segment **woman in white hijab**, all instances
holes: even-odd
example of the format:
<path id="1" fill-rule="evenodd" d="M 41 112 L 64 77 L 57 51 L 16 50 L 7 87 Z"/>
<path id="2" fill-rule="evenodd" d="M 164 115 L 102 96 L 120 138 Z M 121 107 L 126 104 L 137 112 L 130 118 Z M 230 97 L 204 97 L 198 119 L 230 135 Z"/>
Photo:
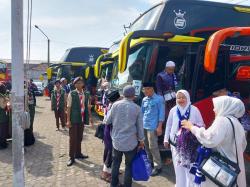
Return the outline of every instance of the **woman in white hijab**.
<path id="1" fill-rule="evenodd" d="M 181 128 L 181 121 L 185 119 L 189 120 L 194 124 L 199 127 L 204 126 L 203 120 L 199 110 L 195 106 L 191 105 L 189 93 L 185 90 L 179 90 L 176 94 L 176 106 L 171 109 L 167 120 L 165 134 L 164 143 L 165 147 L 169 147 L 169 143 L 171 145 L 171 149 L 173 162 L 176 176 L 176 187 L 189 187 L 191 182 L 190 177 L 189 170 L 192 164 L 195 160 L 196 154 L 196 150 L 199 144 L 196 138 L 190 132 L 186 130 Z"/>
<path id="2" fill-rule="evenodd" d="M 235 143 L 235 141 L 232 127 L 229 120 L 227 117 L 231 119 L 234 126 L 235 132 L 236 142 L 238 157 L 238 163 L 241 171 L 237 179 L 237 183 L 239 187 L 245 187 L 246 185 L 245 169 L 244 164 L 243 153 L 245 149 L 247 144 L 244 130 L 238 119 L 238 118 L 242 117 L 245 112 L 245 108 L 243 102 L 239 99 L 227 96 L 221 96 L 213 99 L 214 109 L 215 115 L 215 119 L 212 125 L 208 129 L 195 127 L 191 121 L 183 120 L 182 123 L 182 127 L 186 129 L 191 131 L 197 138 L 199 142 L 203 145 L 208 148 L 212 148 L 235 163 L 237 162 Z M 211 180 L 206 179 L 206 186 L 217 186 L 210 181 Z"/>

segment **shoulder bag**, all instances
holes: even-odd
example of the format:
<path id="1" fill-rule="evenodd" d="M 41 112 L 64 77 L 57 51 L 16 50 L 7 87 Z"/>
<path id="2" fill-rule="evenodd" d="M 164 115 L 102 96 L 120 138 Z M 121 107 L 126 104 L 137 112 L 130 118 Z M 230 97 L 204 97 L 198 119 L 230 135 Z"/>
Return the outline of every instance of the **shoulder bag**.
<path id="1" fill-rule="evenodd" d="M 208 159 L 204 159 L 200 167 L 200 169 L 202 173 L 216 184 L 221 187 L 232 187 L 236 185 L 237 187 L 237 177 L 240 172 L 240 169 L 238 163 L 238 156 L 236 140 L 235 135 L 235 131 L 234 126 L 230 118 L 228 118 L 232 127 L 235 141 L 237 163 L 233 162 L 219 153 L 217 152 L 212 153 L 210 157 Z"/>

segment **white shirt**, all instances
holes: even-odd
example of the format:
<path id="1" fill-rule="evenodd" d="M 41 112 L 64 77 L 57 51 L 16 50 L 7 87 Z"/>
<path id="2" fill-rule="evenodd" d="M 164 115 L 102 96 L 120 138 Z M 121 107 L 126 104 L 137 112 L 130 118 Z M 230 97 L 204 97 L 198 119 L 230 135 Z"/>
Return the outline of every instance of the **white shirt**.
<path id="1" fill-rule="evenodd" d="M 175 136 L 179 129 L 179 119 L 177 113 L 177 106 L 176 106 L 172 108 L 169 113 L 166 125 L 165 133 L 164 142 L 168 142 L 170 136 L 171 140 L 174 140 L 174 136 Z M 204 122 L 200 113 L 199 109 L 196 107 L 192 105 L 191 106 L 189 120 L 194 124 L 197 126 L 202 127 L 204 126 Z"/>

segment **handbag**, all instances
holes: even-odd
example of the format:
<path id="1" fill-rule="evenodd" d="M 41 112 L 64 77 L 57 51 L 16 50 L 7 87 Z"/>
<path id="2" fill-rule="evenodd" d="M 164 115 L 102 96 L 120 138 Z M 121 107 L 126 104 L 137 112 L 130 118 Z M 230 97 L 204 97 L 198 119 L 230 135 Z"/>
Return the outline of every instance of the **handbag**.
<path id="1" fill-rule="evenodd" d="M 169 135 L 169 141 L 168 139 L 169 144 L 175 147 L 176 147 L 178 137 L 176 133 L 174 136 L 174 138 L 172 141 Z"/>
<path id="2" fill-rule="evenodd" d="M 202 173 L 216 184 L 219 186 L 224 187 L 231 187 L 235 185 L 237 181 L 237 177 L 240 172 L 240 169 L 238 163 L 238 157 L 236 141 L 235 136 L 235 131 L 234 126 L 230 118 L 228 118 L 233 129 L 235 144 L 236 151 L 237 163 L 236 163 L 221 155 L 220 153 L 216 152 L 212 153 L 208 158 L 204 160 L 200 166 L 200 169 Z"/>
<path id="3" fill-rule="evenodd" d="M 148 158 L 145 150 L 144 149 L 140 149 L 137 153 L 132 162 L 132 178 L 136 181 L 148 181 L 152 172 L 151 164 Z"/>
<path id="4" fill-rule="evenodd" d="M 23 125 L 21 125 L 24 130 L 31 128 L 30 127 L 30 113 L 26 111 L 22 114 L 22 119 L 21 117 L 22 121 L 21 124 Z"/>
<path id="5" fill-rule="evenodd" d="M 104 132 L 105 124 L 102 124 L 102 123 L 98 125 L 96 129 L 95 136 L 96 137 L 102 140 L 104 139 Z"/>

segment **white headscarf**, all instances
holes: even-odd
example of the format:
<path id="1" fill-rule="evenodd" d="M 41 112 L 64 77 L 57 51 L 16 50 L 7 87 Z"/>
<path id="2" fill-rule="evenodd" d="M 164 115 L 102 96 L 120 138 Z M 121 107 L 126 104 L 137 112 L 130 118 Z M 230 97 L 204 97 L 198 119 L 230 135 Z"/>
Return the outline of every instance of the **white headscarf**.
<path id="1" fill-rule="evenodd" d="M 184 94 L 187 100 L 187 105 L 184 107 L 180 106 L 177 102 L 176 100 L 176 105 L 179 110 L 182 116 L 183 115 L 184 115 L 189 106 L 191 105 L 190 96 L 188 92 L 189 91 L 183 90 L 179 90 L 178 92 L 177 90 L 176 97 L 177 99 L 177 95 L 180 93 Z"/>
<path id="2" fill-rule="evenodd" d="M 233 116 L 237 118 L 239 118 L 243 116 L 245 112 L 245 107 L 243 103 L 240 99 L 232 97 L 226 96 L 221 96 L 219 97 L 213 98 L 214 110 L 214 111 L 216 114 L 216 116 L 222 116 L 224 117 L 229 116 Z"/>

